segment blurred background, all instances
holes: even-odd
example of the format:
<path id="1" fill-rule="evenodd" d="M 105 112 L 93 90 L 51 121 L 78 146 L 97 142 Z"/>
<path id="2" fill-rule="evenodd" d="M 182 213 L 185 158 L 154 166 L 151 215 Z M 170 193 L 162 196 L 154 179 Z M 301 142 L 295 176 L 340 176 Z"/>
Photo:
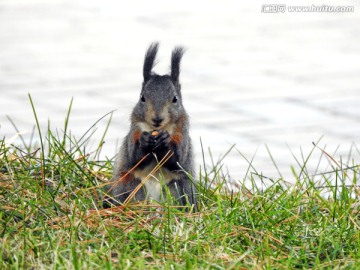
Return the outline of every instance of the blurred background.
<path id="1" fill-rule="evenodd" d="M 196 152 L 197 167 L 203 164 L 203 150 L 207 166 L 219 162 L 229 178 L 237 181 L 244 178 L 251 162 L 257 173 L 274 178 L 282 177 L 289 181 L 293 179 L 291 165 L 298 171 L 306 158 L 313 151 L 307 165 L 310 174 L 331 169 L 331 164 L 313 144 L 315 142 L 336 160 L 349 165 L 359 163 L 360 133 L 360 8 L 358 1 L 329 1 L 320 5 L 353 6 L 353 12 L 267 12 L 275 9 L 266 5 L 278 5 L 286 2 L 250 1 L 241 3 L 237 0 L 219 1 L 161 1 L 73 0 L 1 0 L 0 6 L 0 138 L 5 137 L 7 142 L 21 145 L 21 139 L 15 136 L 17 132 L 9 118 L 13 121 L 26 140 L 30 139 L 35 122 L 28 96 L 30 92 L 42 129 L 46 130 L 49 120 L 53 129 L 61 133 L 70 102 L 74 97 L 69 127 L 75 137 L 80 137 L 93 124 L 108 112 L 115 109 L 101 156 L 112 158 L 129 129 L 129 115 L 140 94 L 144 53 L 151 42 L 157 41 L 161 43 L 155 72 L 163 74 L 169 71 L 171 49 L 178 44 L 188 48 L 183 58 L 181 78 L 184 104 L 191 117 L 191 134 Z M 106 117 L 98 123 L 98 131 L 92 139 L 99 141 L 110 117 Z M 315 1 L 286 1 L 287 6 L 312 6 Z"/>

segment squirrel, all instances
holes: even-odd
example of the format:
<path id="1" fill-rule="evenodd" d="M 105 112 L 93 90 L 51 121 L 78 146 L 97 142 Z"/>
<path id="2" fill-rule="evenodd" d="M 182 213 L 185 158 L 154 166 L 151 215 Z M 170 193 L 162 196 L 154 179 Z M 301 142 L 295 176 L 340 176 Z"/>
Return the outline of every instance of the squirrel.
<path id="1" fill-rule="evenodd" d="M 158 43 L 151 43 L 145 55 L 143 70 L 143 82 L 140 97 L 131 114 L 131 127 L 121 146 L 115 163 L 113 175 L 107 193 L 110 197 L 105 199 L 104 206 L 119 205 L 128 201 L 130 194 L 136 192 L 131 199 L 136 201 L 153 200 L 160 201 L 168 194 L 172 195 L 181 206 L 191 205 L 196 211 L 197 203 L 197 188 L 188 175 L 194 175 L 194 167 L 192 145 L 189 133 L 189 118 L 183 106 L 179 77 L 180 73 L 180 64 L 184 51 L 184 47 L 177 47 L 172 51 L 171 62 L 171 71 L 169 75 L 159 75 L 152 72 L 159 45 Z M 162 160 L 163 164 L 159 170 L 153 171 Z M 165 190 L 165 185 L 170 193 Z M 137 188 L 140 184 L 141 188 Z"/>

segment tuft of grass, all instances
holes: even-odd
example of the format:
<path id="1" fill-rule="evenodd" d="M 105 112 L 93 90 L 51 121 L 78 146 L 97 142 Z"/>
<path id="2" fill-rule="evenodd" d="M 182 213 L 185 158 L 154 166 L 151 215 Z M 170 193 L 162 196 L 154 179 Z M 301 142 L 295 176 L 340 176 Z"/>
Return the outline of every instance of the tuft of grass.
<path id="1" fill-rule="evenodd" d="M 92 136 L 95 124 L 79 139 L 72 136 L 68 126 L 71 110 L 71 102 L 64 124 L 64 132 L 60 134 L 49 127 L 46 134 L 41 133 L 39 124 L 36 120 L 40 143 L 27 144 L 24 139 L 21 147 L 7 143 L 7 138 L 0 139 L 0 269 L 220 269 L 331 269 L 335 268 L 346 269 L 356 268 L 360 261 L 360 207 L 359 200 L 360 190 L 358 184 L 359 164 L 344 164 L 340 161 L 336 161 L 324 150 L 315 145 L 311 154 L 295 160 L 300 168 L 299 172 L 293 167 L 294 181 L 290 184 L 282 178 L 272 179 L 260 174 L 252 165 L 253 156 L 249 161 L 249 167 L 241 180 L 234 184 L 236 188 L 230 189 L 223 170 L 222 156 L 217 163 L 212 160 L 210 169 L 203 168 L 198 177 L 199 197 L 199 213 L 185 213 L 168 202 L 161 203 L 151 202 L 130 203 L 109 209 L 102 209 L 103 185 L 111 178 L 112 159 L 98 160 L 106 130 L 93 151 L 85 152 L 86 146 Z M 306 170 L 310 155 L 316 150 L 323 151 L 322 158 L 329 158 L 330 170 L 313 176 Z M 33 111 L 36 117 L 35 106 L 31 100 Z M 207 165 L 205 152 L 202 159 Z M 276 164 L 267 148 L 277 170 Z"/>

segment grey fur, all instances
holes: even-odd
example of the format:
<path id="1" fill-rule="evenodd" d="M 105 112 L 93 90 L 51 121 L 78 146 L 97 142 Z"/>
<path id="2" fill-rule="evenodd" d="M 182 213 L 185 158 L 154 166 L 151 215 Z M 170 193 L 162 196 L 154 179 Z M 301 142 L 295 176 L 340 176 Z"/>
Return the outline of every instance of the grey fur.
<path id="1" fill-rule="evenodd" d="M 170 192 L 177 200 L 180 205 L 192 204 L 196 207 L 197 201 L 197 190 L 188 175 L 194 175 L 194 167 L 192 146 L 189 134 L 189 118 L 182 103 L 181 88 L 179 81 L 180 64 L 184 51 L 181 47 L 175 48 L 171 56 L 171 75 L 158 75 L 152 72 L 158 48 L 158 43 L 152 43 L 145 55 L 143 71 L 144 78 L 140 98 L 132 111 L 130 131 L 124 139 L 115 164 L 113 177 L 109 185 L 108 193 L 110 197 L 106 198 L 105 206 L 122 204 L 128 197 L 130 193 L 134 190 L 156 165 L 170 150 L 174 154 L 163 166 L 160 173 L 156 175 L 163 185 L 159 185 L 156 179 L 149 180 L 135 195 L 134 200 L 147 200 L 149 194 L 162 195 L 166 194 L 162 186 L 167 185 Z M 118 181 L 121 177 L 132 169 L 146 154 L 150 155 L 125 179 Z M 159 133 L 155 136 L 150 133 L 155 130 Z M 161 187 L 159 192 L 155 189 Z"/>

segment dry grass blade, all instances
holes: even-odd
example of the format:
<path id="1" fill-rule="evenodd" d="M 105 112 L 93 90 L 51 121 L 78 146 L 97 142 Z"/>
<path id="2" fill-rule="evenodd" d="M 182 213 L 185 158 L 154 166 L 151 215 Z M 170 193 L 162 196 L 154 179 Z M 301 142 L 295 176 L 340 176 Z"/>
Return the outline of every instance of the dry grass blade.
<path id="1" fill-rule="evenodd" d="M 174 153 L 172 151 L 168 151 L 164 157 L 162 159 L 154 168 L 146 177 L 146 178 L 142 180 L 142 181 L 132 192 L 125 201 L 124 204 L 126 207 L 128 204 L 132 199 L 135 195 L 145 183 L 147 181 L 169 160 Z"/>
<path id="2" fill-rule="evenodd" d="M 332 161 L 340 168 L 341 168 L 341 165 L 328 153 L 323 149 L 318 146 L 313 142 L 313 145 L 323 153 L 327 157 Z"/>
<path id="3" fill-rule="evenodd" d="M 119 183 L 124 179 L 138 167 L 150 154 L 149 152 L 148 154 L 147 154 L 132 168 L 124 175 L 121 177 L 116 181 L 115 182 L 111 187 L 109 190 L 109 192 Z M 109 183 L 108 183 L 104 185 L 109 185 Z"/>

